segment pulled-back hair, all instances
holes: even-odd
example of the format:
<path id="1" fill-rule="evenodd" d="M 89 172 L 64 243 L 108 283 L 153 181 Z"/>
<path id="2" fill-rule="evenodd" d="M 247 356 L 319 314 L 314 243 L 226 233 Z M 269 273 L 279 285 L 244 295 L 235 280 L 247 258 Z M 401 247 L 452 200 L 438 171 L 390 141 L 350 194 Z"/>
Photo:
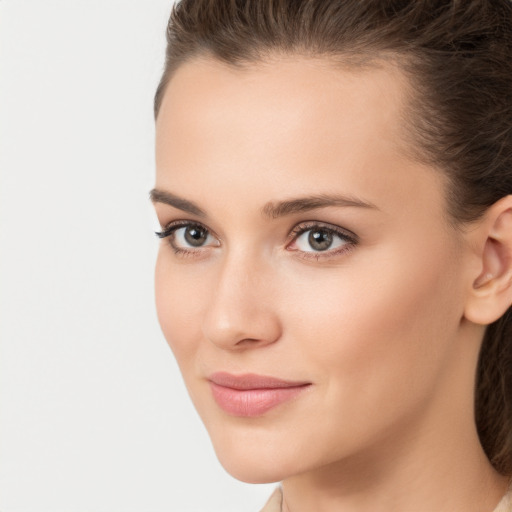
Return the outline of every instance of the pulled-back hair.
<path id="1" fill-rule="evenodd" d="M 182 0 L 173 6 L 167 30 L 167 44 L 165 68 L 154 98 L 154 114 L 156 120 L 168 82 L 181 64 L 195 57 L 212 57 L 231 66 L 240 67 L 270 59 L 274 55 L 299 55 L 316 57 L 355 66 L 379 60 L 393 62 L 408 76 L 413 92 L 407 120 L 414 141 L 415 157 L 442 171 L 448 177 L 447 198 L 448 217 L 454 226 L 461 227 L 480 218 L 489 206 L 512 192 L 512 0 Z M 482 445 L 493 466 L 503 474 L 512 474 L 512 309 L 486 328 L 476 375 L 475 406 L 476 424 Z"/>

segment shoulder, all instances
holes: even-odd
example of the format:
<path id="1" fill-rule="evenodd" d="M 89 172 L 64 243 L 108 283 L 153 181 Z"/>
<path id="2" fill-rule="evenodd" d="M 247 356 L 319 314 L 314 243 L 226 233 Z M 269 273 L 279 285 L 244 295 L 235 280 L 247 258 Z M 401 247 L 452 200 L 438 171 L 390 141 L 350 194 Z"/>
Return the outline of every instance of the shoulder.
<path id="1" fill-rule="evenodd" d="M 277 487 L 272 494 L 260 512 L 281 512 L 282 508 L 282 495 L 281 488 Z M 503 512 L 499 510 L 495 512 Z"/>
<path id="2" fill-rule="evenodd" d="M 510 488 L 509 486 L 509 490 L 507 493 L 502 499 L 498 505 L 493 512 L 512 512 L 512 482 Z"/>
<path id="3" fill-rule="evenodd" d="M 260 512 L 282 512 L 282 495 L 281 488 L 277 487 L 272 494 Z M 508 492 L 502 499 L 498 505 L 493 512 L 512 512 L 512 483 Z"/>

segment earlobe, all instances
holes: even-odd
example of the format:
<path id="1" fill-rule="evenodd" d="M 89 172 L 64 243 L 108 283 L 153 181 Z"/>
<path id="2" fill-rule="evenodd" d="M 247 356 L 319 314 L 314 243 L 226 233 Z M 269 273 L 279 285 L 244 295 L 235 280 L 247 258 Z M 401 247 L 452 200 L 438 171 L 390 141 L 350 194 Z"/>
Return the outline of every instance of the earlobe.
<path id="1" fill-rule="evenodd" d="M 489 208 L 477 230 L 479 236 L 478 253 L 480 271 L 473 281 L 466 304 L 464 315 L 468 320 L 481 325 L 488 325 L 502 316 L 512 303 L 512 194 L 501 199 Z"/>

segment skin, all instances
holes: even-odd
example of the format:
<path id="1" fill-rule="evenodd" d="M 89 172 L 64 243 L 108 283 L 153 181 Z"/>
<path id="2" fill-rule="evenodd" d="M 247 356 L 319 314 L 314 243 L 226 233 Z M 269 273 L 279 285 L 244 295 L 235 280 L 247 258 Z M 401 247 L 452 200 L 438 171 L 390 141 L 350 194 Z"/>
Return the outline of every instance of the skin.
<path id="1" fill-rule="evenodd" d="M 168 86 L 156 124 L 156 188 L 195 203 L 205 214 L 190 213 L 155 198 L 155 208 L 162 228 L 175 221 L 199 222 L 210 234 L 202 247 L 194 248 L 183 239 L 184 228 L 162 241 L 156 265 L 156 305 L 161 328 L 177 360 L 192 399 L 210 435 L 219 460 L 230 474 L 247 482 L 283 481 L 284 511 L 492 511 L 506 489 L 506 479 L 495 472 L 481 449 L 473 420 L 474 373 L 485 324 L 500 316 L 512 301 L 510 290 L 510 196 L 493 206 L 482 220 L 465 230 L 455 230 L 446 215 L 444 176 L 440 171 L 411 160 L 403 120 L 411 87 L 398 69 L 386 64 L 358 70 L 337 68 L 325 61 L 298 56 L 284 57 L 236 70 L 210 58 L 197 58 L 181 65 Z M 252 419 L 227 414 L 214 402 L 207 377 L 218 370 L 236 374 L 253 373 L 312 384 L 296 398 Z M 330 206 L 269 218 L 261 213 L 265 206 L 298 197 L 334 193 L 362 201 L 371 206 Z M 340 228 L 356 235 L 357 243 L 333 236 L 333 248 L 320 251 L 307 242 L 309 233 L 293 235 L 294 228 L 314 224 Z M 176 254 L 170 243 L 195 252 Z"/>

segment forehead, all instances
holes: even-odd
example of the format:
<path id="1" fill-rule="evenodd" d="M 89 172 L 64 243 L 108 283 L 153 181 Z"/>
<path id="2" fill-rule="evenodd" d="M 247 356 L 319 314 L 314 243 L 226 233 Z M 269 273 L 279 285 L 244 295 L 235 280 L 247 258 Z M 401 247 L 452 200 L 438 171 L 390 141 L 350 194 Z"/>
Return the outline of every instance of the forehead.
<path id="1" fill-rule="evenodd" d="M 248 204 L 250 199 L 262 204 L 272 197 L 309 193 L 324 193 L 335 185 L 343 192 L 360 196 L 377 205 L 400 200 L 391 190 L 399 191 L 404 196 L 417 195 L 422 180 L 428 180 L 433 194 L 440 195 L 439 174 L 407 159 L 405 120 L 410 89 L 408 81 L 395 65 L 385 64 L 349 68 L 316 58 L 289 56 L 240 68 L 234 68 L 213 59 L 195 59 L 183 64 L 170 81 L 162 103 L 156 126 L 157 187 L 176 191 L 202 200 L 222 182 L 246 198 L 241 204 Z"/>
<path id="2" fill-rule="evenodd" d="M 160 109 L 172 115 L 158 115 L 157 130 L 167 142 L 175 129 L 197 131 L 198 123 L 202 125 L 204 134 L 210 129 L 222 129 L 223 136 L 240 134 L 240 129 L 249 129 L 252 137 L 258 128 L 266 128 L 271 136 L 270 127 L 281 128 L 279 135 L 312 135 L 320 130 L 326 137 L 330 131 L 334 131 L 336 136 L 349 125 L 352 132 L 356 135 L 360 134 L 359 128 L 363 127 L 366 134 L 370 135 L 368 129 L 372 126 L 375 132 L 382 128 L 380 135 L 394 144 L 398 144 L 401 124 L 396 122 L 405 114 L 410 87 L 407 80 L 394 64 L 380 60 L 364 66 L 345 66 L 325 59 L 296 56 L 276 56 L 266 61 L 235 68 L 212 58 L 198 58 L 186 62 L 179 67 L 169 84 Z"/>

